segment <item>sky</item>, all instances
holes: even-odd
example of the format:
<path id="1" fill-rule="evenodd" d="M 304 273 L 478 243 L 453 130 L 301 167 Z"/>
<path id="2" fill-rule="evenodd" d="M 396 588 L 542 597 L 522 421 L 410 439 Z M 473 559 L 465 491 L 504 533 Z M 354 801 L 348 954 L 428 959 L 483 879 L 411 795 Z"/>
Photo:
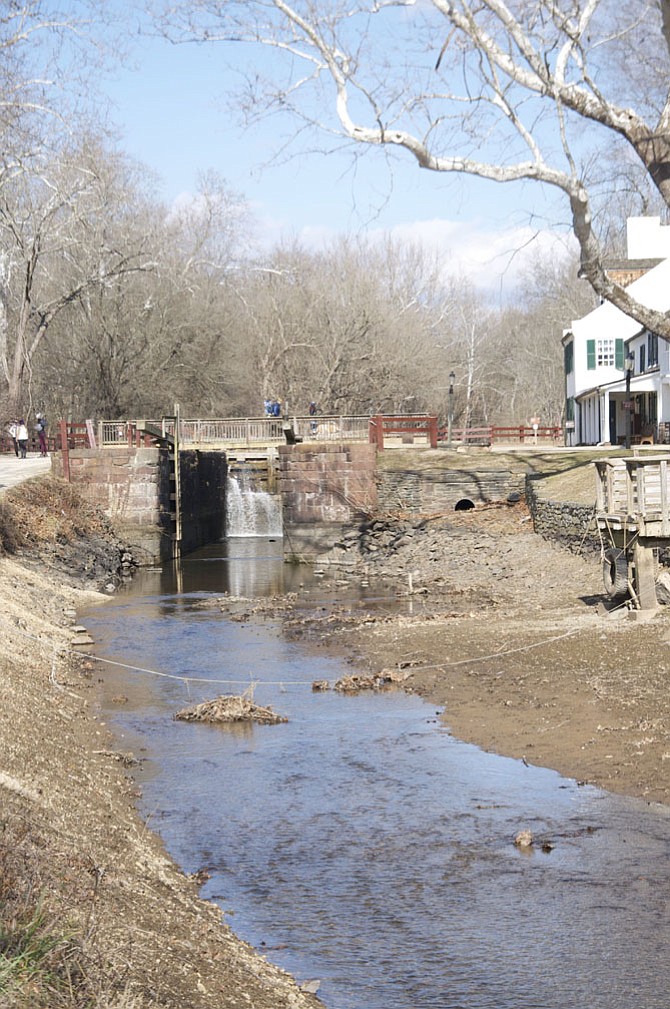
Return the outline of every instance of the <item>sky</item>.
<path id="1" fill-rule="evenodd" d="M 548 215 L 555 214 L 536 185 L 504 185 L 420 170 L 410 155 L 396 154 L 390 166 L 383 150 L 360 146 L 355 162 L 350 153 L 323 154 L 294 148 L 298 156 L 288 160 L 275 158 L 290 134 L 289 124 L 266 120 L 249 129 L 243 129 L 228 110 L 227 101 L 235 80 L 225 66 L 231 47 L 222 43 L 174 45 L 164 40 L 145 36 L 135 41 L 132 61 L 102 81 L 123 150 L 158 173 L 160 194 L 169 203 L 181 201 L 196 190 L 199 173 L 214 168 L 250 205 L 256 221 L 256 238 L 267 248 L 284 238 L 298 238 L 309 247 L 318 247 L 341 232 L 376 234 L 390 232 L 402 240 L 420 240 L 440 253 L 446 272 L 464 274 L 493 297 L 509 297 L 519 275 L 542 254 L 565 255 L 565 234 L 548 228 Z M 242 58 L 262 59 L 262 50 L 239 48 Z"/>

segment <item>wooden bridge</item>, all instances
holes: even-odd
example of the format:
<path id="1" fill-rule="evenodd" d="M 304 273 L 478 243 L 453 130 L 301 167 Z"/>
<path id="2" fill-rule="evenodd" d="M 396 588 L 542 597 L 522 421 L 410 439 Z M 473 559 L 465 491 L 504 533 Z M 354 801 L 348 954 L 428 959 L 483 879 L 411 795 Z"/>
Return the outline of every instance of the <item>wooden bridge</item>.
<path id="1" fill-rule="evenodd" d="M 184 419 L 176 416 L 157 419 L 132 419 L 88 421 L 61 421 L 48 433 L 49 452 L 78 448 L 116 448 L 154 444 L 157 440 L 166 442 L 175 437 L 181 447 L 235 450 L 253 449 L 260 450 L 286 443 L 305 442 L 313 443 L 372 442 L 379 450 L 407 446 L 436 448 L 463 445 L 490 446 L 496 444 L 562 444 L 563 432 L 560 426 L 535 427 L 527 425 L 452 428 L 450 442 L 447 428 L 441 427 L 435 415 L 404 414 L 381 415 L 334 415 L 200 419 Z M 12 440 L 5 432 L 0 438 L 0 451 L 13 452 Z M 35 436 L 28 445 L 29 451 L 39 451 Z"/>

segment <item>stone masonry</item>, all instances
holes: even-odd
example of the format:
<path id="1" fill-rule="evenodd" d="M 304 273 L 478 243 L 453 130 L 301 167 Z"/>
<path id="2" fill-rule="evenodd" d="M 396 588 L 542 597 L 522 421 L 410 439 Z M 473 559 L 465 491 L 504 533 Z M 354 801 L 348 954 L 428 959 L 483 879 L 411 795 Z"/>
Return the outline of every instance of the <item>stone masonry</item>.
<path id="1" fill-rule="evenodd" d="M 121 536 L 131 547 L 135 560 L 141 564 L 149 564 L 172 557 L 172 542 L 170 536 L 170 513 L 174 506 L 171 500 L 170 462 L 165 448 L 124 447 L 109 449 L 76 449 L 69 452 L 70 480 L 81 487 L 89 500 L 98 505 L 115 523 Z M 188 552 L 222 535 L 224 524 L 226 461 L 224 453 L 180 452 L 181 497 L 184 534 L 181 552 Z M 56 475 L 63 476 L 62 456 L 56 452 L 53 457 L 53 470 Z"/>
<path id="2" fill-rule="evenodd" d="M 507 470 L 481 469 L 466 470 L 450 469 L 438 469 L 425 471 L 382 469 L 379 476 L 379 511 L 386 514 L 402 512 L 413 514 L 422 514 L 452 511 L 460 500 L 471 500 L 473 504 L 506 500 L 511 493 L 524 493 L 524 476 Z"/>
<path id="3" fill-rule="evenodd" d="M 279 448 L 279 478 L 282 501 L 285 542 L 285 554 L 296 559 L 313 557 L 322 553 L 341 537 L 342 531 L 375 511 L 377 506 L 376 465 L 376 448 L 372 445 L 363 443 L 333 444 L 288 444 Z"/>
<path id="4" fill-rule="evenodd" d="M 534 531 L 545 539 L 559 542 L 574 553 L 581 553 L 599 551 L 601 547 L 601 540 L 595 520 L 595 505 L 583 505 L 578 503 L 552 500 L 543 496 L 541 490 L 542 482 L 527 476 L 526 483 L 526 501 L 532 518 Z"/>

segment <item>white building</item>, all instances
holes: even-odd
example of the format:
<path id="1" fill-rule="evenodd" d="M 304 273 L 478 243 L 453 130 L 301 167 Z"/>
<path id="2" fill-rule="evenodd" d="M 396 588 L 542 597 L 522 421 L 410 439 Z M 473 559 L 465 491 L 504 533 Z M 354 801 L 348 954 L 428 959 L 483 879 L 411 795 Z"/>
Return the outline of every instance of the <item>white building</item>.
<path id="1" fill-rule="evenodd" d="M 570 445 L 621 444 L 625 442 L 627 429 L 627 414 L 630 410 L 632 442 L 670 442 L 670 344 L 645 329 L 607 301 L 581 319 L 574 321 L 563 337 L 566 390 L 566 443 Z M 661 225 L 659 217 L 631 218 L 627 223 L 627 260 L 607 270 L 618 282 L 625 285 L 633 297 L 651 308 L 663 311 L 670 310 L 670 226 Z"/>

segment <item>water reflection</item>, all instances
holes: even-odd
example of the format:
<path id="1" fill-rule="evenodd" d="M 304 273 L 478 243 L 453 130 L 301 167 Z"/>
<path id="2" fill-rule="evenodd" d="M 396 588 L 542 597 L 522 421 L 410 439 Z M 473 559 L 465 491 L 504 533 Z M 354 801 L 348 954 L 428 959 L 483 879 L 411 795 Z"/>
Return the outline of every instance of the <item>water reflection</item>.
<path id="1" fill-rule="evenodd" d="M 310 575 L 309 568 L 283 563 L 282 537 L 265 539 L 240 537 L 223 540 L 203 548 L 184 558 L 177 564 L 167 563 L 160 569 L 139 570 L 129 591 L 134 598 L 148 594 L 169 599 L 177 593 L 184 596 L 228 593 L 233 596 L 248 598 L 281 594 L 299 587 Z"/>
<path id="2" fill-rule="evenodd" d="M 206 678 L 205 685 L 153 678 L 149 701 L 146 674 L 123 679 L 130 703 L 115 716 L 120 730 L 143 741 L 154 762 L 144 784 L 143 810 L 187 872 L 206 866 L 213 873 L 203 892 L 234 913 L 233 928 L 299 977 L 321 977 L 320 995 L 330 1009 L 559 1009 L 588 1005 L 597 1009 L 666 1009 L 668 1002 L 668 811 L 578 787 L 555 774 L 489 755 L 454 740 L 437 724 L 434 711 L 415 698 L 395 693 L 354 697 L 311 693 L 311 679 L 335 679 L 344 672 L 338 660 L 309 654 L 283 639 L 273 625 L 228 622 L 220 613 L 192 606 L 207 592 L 249 595 L 275 591 L 305 574 L 284 567 L 267 544 L 242 556 L 237 542 L 182 564 L 183 592 L 176 597 L 170 573 L 145 577 L 144 595 L 121 598 L 86 618 L 103 652 L 171 673 Z M 230 730 L 171 721 L 177 707 L 234 689 L 231 683 L 257 682 L 256 697 L 290 717 L 287 725 Z M 517 851 L 510 841 L 521 825 L 554 842 L 552 853 Z M 105 673 L 110 692 L 119 690 L 120 674 Z"/>

